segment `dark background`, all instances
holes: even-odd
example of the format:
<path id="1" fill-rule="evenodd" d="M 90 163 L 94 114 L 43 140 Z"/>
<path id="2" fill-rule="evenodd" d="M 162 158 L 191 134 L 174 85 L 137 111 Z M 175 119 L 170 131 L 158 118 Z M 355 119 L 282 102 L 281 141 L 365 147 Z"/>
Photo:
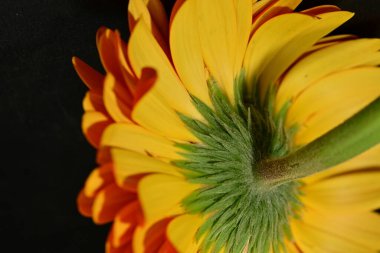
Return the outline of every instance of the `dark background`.
<path id="1" fill-rule="evenodd" d="M 127 0 L 0 0 L 0 151 L 0 227 L 2 252 L 8 243 L 12 252 L 22 252 L 26 247 L 30 252 L 45 253 L 102 253 L 108 226 L 97 227 L 88 219 L 81 217 L 76 210 L 75 199 L 86 177 L 95 165 L 95 152 L 85 140 L 81 132 L 80 124 L 82 111 L 81 106 L 82 99 L 86 90 L 72 68 L 71 58 L 74 54 L 101 70 L 95 45 L 95 34 L 98 27 L 102 25 L 121 30 L 124 38 L 128 38 L 127 23 Z M 364 37 L 380 37 L 380 0 L 326 0 L 304 0 L 301 8 L 330 3 L 338 5 L 357 14 L 354 19 L 342 27 L 339 32 L 354 33 Z M 163 1 L 169 10 L 174 1 Z"/>

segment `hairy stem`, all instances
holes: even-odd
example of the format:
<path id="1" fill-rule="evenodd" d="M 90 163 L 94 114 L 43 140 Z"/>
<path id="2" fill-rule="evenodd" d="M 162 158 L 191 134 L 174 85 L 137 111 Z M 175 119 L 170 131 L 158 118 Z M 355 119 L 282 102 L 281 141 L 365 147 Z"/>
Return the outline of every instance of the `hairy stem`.
<path id="1" fill-rule="evenodd" d="M 259 171 L 259 176 L 263 179 L 266 184 L 273 185 L 278 185 L 293 180 L 308 176 L 324 170 L 348 160 L 380 143 L 380 96 L 356 114 L 344 122 L 312 142 L 283 158 L 264 161 L 261 165 Z"/>

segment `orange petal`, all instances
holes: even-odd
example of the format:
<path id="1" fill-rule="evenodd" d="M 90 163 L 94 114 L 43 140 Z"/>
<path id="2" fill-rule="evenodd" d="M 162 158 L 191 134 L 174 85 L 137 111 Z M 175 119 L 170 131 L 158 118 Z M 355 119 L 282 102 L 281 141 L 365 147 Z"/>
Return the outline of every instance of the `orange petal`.
<path id="1" fill-rule="evenodd" d="M 106 246 L 106 253 L 134 253 L 132 248 L 132 244 L 130 243 L 128 243 L 120 247 L 113 247 L 109 241 L 107 241 Z"/>
<path id="2" fill-rule="evenodd" d="M 78 194 L 77 201 L 77 205 L 79 213 L 86 217 L 91 217 L 92 215 L 92 208 L 94 199 L 92 198 L 90 198 L 85 195 L 83 190 Z"/>
<path id="3" fill-rule="evenodd" d="M 111 156 L 110 149 L 111 148 L 107 147 L 100 146 L 98 149 L 96 156 L 96 162 L 99 164 L 105 164 L 113 162 Z"/>
<path id="4" fill-rule="evenodd" d="M 72 62 L 77 73 L 81 79 L 86 85 L 89 89 L 95 91 L 93 92 L 102 93 L 104 76 L 95 70 L 77 57 L 72 57 Z"/>
<path id="5" fill-rule="evenodd" d="M 117 215 L 113 224 L 109 239 L 109 241 L 113 247 L 117 248 L 122 246 L 130 242 L 131 242 L 134 231 L 136 226 L 143 224 L 143 216 L 142 212 L 141 207 L 138 201 L 133 201 L 121 210 Z"/>
<path id="6" fill-rule="evenodd" d="M 181 7 L 184 2 L 185 4 L 185 0 L 176 0 L 172 8 L 171 14 L 170 17 L 170 26 L 168 27 L 171 27 L 172 22 L 176 15 L 178 11 Z"/>
<path id="7" fill-rule="evenodd" d="M 166 240 L 162 246 L 160 248 L 158 252 L 159 253 L 176 253 L 179 251 L 176 251 L 176 250 L 170 242 Z"/>
<path id="8" fill-rule="evenodd" d="M 96 197 L 94 203 L 92 210 L 93 212 L 93 219 L 95 223 L 99 224 L 103 224 L 112 221 L 115 217 L 118 212 L 127 204 L 135 200 L 136 200 L 136 194 L 126 191 L 120 188 L 116 184 L 111 184 L 99 192 Z"/>
<path id="9" fill-rule="evenodd" d="M 131 95 L 126 87 L 116 80 L 113 75 L 109 73 L 105 78 L 104 87 L 104 96 L 103 94 L 105 106 L 108 112 L 114 120 L 116 122 L 131 122 L 129 118 L 130 116 L 132 103 L 132 99 Z"/>
<path id="10" fill-rule="evenodd" d="M 85 112 L 90 111 L 97 111 L 102 113 L 108 116 L 108 114 L 105 108 L 105 105 L 104 105 L 102 93 L 92 92 L 94 91 L 88 91 L 83 99 L 82 106 Z"/>
<path id="11" fill-rule="evenodd" d="M 161 220 L 154 224 L 147 230 L 144 241 L 145 248 L 145 252 L 158 252 L 159 250 L 164 244 L 166 240 L 166 230 L 168 225 L 172 219 L 173 218 L 167 218 Z"/>
<path id="12" fill-rule="evenodd" d="M 112 124 L 113 121 L 107 117 L 107 116 L 100 112 L 95 111 L 91 111 L 85 113 L 82 118 L 82 130 L 90 144 L 94 146 L 94 147 L 98 147 L 100 143 L 101 136 L 103 132 L 108 125 Z"/>
<path id="13" fill-rule="evenodd" d="M 87 179 L 83 190 L 85 195 L 92 198 L 103 188 L 107 185 L 114 181 L 113 171 L 112 168 L 112 164 L 106 164 L 94 170 L 93 170 Z"/>
<path id="14" fill-rule="evenodd" d="M 137 104 L 142 97 L 153 87 L 157 79 L 157 74 L 155 70 L 151 68 L 143 68 L 141 74 L 141 76 L 138 81 L 134 97 L 133 105 Z"/>
<path id="15" fill-rule="evenodd" d="M 106 71 L 111 73 L 118 80 L 123 80 L 123 75 L 121 71 L 121 67 L 117 45 L 119 34 L 110 30 L 111 29 L 106 29 L 99 35 L 98 44 L 98 49 L 101 61 Z"/>
<path id="16" fill-rule="evenodd" d="M 168 22 L 167 15 L 165 9 L 160 0 L 148 0 L 147 6 L 152 19 L 154 23 L 164 38 L 168 38 L 168 34 L 169 32 L 168 27 Z"/>

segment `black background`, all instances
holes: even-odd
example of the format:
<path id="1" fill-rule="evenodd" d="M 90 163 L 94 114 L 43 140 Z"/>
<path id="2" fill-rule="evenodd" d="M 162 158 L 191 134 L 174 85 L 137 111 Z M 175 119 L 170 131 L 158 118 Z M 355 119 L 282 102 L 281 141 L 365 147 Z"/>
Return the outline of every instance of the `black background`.
<path id="1" fill-rule="evenodd" d="M 82 99 L 86 90 L 72 68 L 71 58 L 74 54 L 101 70 L 95 45 L 95 31 L 102 25 L 121 30 L 124 38 L 128 38 L 127 23 L 127 0 L 0 0 L 0 156 L 0 227 L 2 252 L 8 243 L 12 252 L 22 252 L 25 248 L 32 252 L 41 253 L 69 252 L 74 253 L 102 253 L 108 226 L 97 227 L 88 219 L 81 217 L 76 210 L 75 199 L 86 177 L 95 165 L 95 152 L 87 143 L 81 133 L 80 124 L 82 111 L 81 106 Z M 336 4 L 357 14 L 354 19 L 340 28 L 338 32 L 350 32 L 365 37 L 380 37 L 380 0 L 326 0 L 305 0 L 300 9 L 321 4 Z M 164 1 L 168 11 L 174 1 Z"/>

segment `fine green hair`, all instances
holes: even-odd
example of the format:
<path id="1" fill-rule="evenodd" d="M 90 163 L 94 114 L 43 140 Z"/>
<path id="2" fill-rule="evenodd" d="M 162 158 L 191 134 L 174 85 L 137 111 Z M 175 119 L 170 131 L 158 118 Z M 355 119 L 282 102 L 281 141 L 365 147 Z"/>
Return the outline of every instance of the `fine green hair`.
<path id="1" fill-rule="evenodd" d="M 174 161 L 175 165 L 184 169 L 184 173 L 189 182 L 204 186 L 183 200 L 183 205 L 188 213 L 206 216 L 206 220 L 197 231 L 196 239 L 201 240 L 201 252 L 220 252 L 223 247 L 229 253 L 253 252 L 266 253 L 270 251 L 276 252 L 286 252 L 283 239 L 291 237 L 289 219 L 297 217 L 297 212 L 301 207 L 301 203 L 298 198 L 300 194 L 300 183 L 296 181 L 288 182 L 275 187 L 267 185 L 258 175 L 257 171 L 262 160 L 285 156 L 291 148 L 291 131 L 286 131 L 283 125 L 288 106 L 286 105 L 275 115 L 273 107 L 274 93 L 270 88 L 263 104 L 257 99 L 250 99 L 244 96 L 246 87 L 243 73 L 235 79 L 235 102 L 231 103 L 215 80 L 209 80 L 208 85 L 212 108 L 193 95 L 192 100 L 194 105 L 203 117 L 204 121 L 196 120 L 180 113 L 180 118 L 190 130 L 200 141 L 199 143 L 178 143 L 177 146 L 181 148 L 183 159 Z"/>

